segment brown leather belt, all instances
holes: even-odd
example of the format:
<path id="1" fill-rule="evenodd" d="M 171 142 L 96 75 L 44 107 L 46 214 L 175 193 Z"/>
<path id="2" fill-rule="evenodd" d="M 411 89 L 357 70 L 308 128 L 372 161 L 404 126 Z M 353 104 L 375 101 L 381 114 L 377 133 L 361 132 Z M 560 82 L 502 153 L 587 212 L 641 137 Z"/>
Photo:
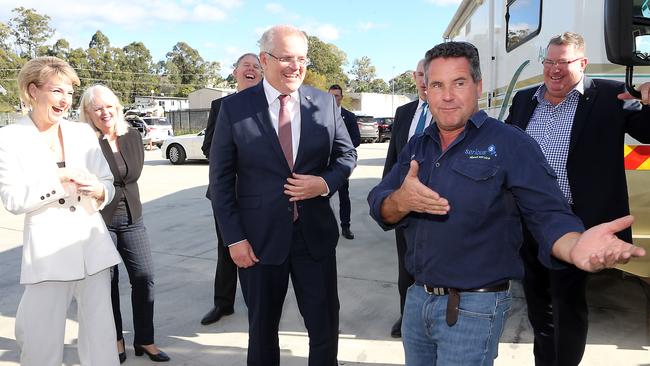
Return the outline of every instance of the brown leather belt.
<path id="1" fill-rule="evenodd" d="M 459 310 L 460 298 L 459 292 L 475 292 L 482 293 L 508 291 L 510 285 L 509 281 L 488 287 L 472 289 L 461 289 L 441 287 L 432 287 L 427 285 L 423 285 L 425 292 L 431 295 L 439 296 L 448 295 L 446 313 L 446 323 L 451 327 L 457 322 Z"/>

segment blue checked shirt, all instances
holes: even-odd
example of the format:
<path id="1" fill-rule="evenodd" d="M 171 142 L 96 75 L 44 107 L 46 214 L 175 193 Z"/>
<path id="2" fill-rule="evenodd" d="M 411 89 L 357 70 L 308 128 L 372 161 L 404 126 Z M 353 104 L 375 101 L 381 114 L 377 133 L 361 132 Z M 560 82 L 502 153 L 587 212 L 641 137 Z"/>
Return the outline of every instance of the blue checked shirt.
<path id="1" fill-rule="evenodd" d="M 584 94 L 584 85 L 582 79 L 574 89 L 570 91 L 562 102 L 557 105 L 552 104 L 544 98 L 546 87 L 542 84 L 537 90 L 532 98 L 537 98 L 538 104 L 526 129 L 527 133 L 536 140 L 549 164 L 557 174 L 559 186 L 563 194 L 569 203 L 573 205 L 573 201 L 567 175 L 566 165 L 567 161 L 572 127 L 574 118 L 581 93 Z"/>

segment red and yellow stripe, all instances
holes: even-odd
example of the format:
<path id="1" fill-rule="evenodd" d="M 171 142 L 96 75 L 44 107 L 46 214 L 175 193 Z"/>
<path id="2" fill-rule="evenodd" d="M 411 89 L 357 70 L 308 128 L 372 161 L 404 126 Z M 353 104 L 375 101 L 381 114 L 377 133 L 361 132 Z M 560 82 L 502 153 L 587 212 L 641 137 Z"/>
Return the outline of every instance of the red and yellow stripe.
<path id="1" fill-rule="evenodd" d="M 650 170 L 650 145 L 624 145 L 624 162 L 626 170 Z"/>

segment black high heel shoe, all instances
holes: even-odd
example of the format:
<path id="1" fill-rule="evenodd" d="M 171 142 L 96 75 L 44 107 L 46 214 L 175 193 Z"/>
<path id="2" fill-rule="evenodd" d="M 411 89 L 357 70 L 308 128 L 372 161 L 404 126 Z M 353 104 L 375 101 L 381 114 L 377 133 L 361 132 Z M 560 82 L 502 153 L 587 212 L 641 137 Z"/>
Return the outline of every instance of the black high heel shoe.
<path id="1" fill-rule="evenodd" d="M 118 353 L 120 364 L 124 363 L 125 362 L 127 358 L 126 354 L 125 345 L 124 339 L 121 340 L 121 341 L 124 351 L 119 353 Z"/>
<path id="2" fill-rule="evenodd" d="M 155 354 L 150 353 L 150 352 L 141 345 L 134 344 L 134 349 L 136 357 L 137 356 L 142 356 L 143 354 L 147 354 L 147 355 L 150 359 L 151 360 L 155 362 L 165 362 L 170 361 L 170 358 L 165 352 L 161 351 L 159 353 Z"/>

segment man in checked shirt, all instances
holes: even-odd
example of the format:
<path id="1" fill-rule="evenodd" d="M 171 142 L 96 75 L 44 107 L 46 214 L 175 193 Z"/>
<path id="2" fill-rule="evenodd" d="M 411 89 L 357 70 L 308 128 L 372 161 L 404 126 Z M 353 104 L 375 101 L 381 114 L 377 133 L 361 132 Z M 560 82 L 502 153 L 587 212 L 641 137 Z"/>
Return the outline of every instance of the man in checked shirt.
<path id="1" fill-rule="evenodd" d="M 643 143 L 650 143 L 650 109 L 646 106 L 650 101 L 650 82 L 640 86 L 642 97 L 640 103 L 629 95 L 621 82 L 584 77 L 586 63 L 584 38 L 578 34 L 566 32 L 552 38 L 548 43 L 546 58 L 542 61 L 544 84 L 518 92 L 515 96 L 506 122 L 522 128 L 537 141 L 550 165 L 554 170 L 561 190 L 576 216 L 582 220 L 586 229 L 629 213 L 629 208 L 623 157 L 624 136 L 626 132 Z M 575 366 L 579 364 L 585 349 L 588 324 L 585 292 L 587 273 L 571 265 L 561 270 L 550 270 L 542 265 L 537 256 L 538 244 L 526 229 L 521 254 L 525 265 L 524 288 L 528 306 L 528 315 L 535 334 L 534 349 L 536 366 Z M 618 237 L 627 242 L 632 242 L 631 228 L 617 233 Z"/>

